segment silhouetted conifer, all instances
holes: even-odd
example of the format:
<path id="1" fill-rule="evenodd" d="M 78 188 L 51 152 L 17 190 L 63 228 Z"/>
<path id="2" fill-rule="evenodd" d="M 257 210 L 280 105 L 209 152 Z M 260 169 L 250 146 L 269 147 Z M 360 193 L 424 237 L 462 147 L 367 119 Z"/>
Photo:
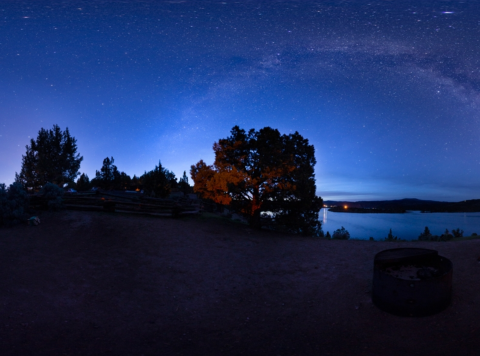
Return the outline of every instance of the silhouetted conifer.
<path id="1" fill-rule="evenodd" d="M 54 125 L 52 130 L 41 129 L 38 134 L 36 140 L 31 139 L 30 144 L 26 146 L 26 154 L 22 156 L 22 165 L 20 175 L 16 174 L 16 181 L 21 183 L 24 187 L 31 188 L 35 190 L 49 182 L 53 183 L 61 187 L 66 183 L 74 182 L 83 159 L 77 152 L 76 139 L 70 135 L 68 127 L 63 133 L 58 125 Z"/>

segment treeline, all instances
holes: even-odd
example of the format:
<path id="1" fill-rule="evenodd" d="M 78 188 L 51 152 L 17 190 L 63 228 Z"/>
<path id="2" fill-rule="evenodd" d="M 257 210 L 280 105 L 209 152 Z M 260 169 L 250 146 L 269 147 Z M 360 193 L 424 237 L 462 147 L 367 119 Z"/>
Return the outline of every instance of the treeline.
<path id="1" fill-rule="evenodd" d="M 464 231 L 459 228 L 452 229 L 451 233 L 447 228 L 442 235 L 432 235 L 428 227 L 425 227 L 424 231 L 419 235 L 418 240 L 421 241 L 448 241 L 456 239 L 463 237 Z M 328 232 L 325 234 L 322 233 L 321 237 L 327 239 L 333 239 L 346 240 L 350 239 L 350 234 L 342 225 L 341 229 L 334 230 L 333 236 Z M 393 234 L 392 229 L 390 229 L 388 235 L 382 241 L 389 241 L 396 242 L 407 241 L 407 240 L 399 238 Z M 370 237 L 369 240 L 374 241 L 374 237 Z M 477 233 L 474 233 L 470 236 L 477 236 Z"/>
<path id="2" fill-rule="evenodd" d="M 174 173 L 163 167 L 160 162 L 151 171 L 145 171 L 143 175 L 130 177 L 127 173 L 121 171 L 115 166 L 113 157 L 105 158 L 100 169 L 96 171 L 95 177 L 90 180 L 87 174 L 78 172 L 83 158 L 77 151 L 76 139 L 70 135 L 68 128 L 63 132 L 57 124 L 51 130 L 41 129 L 36 139 L 31 139 L 30 144 L 26 146 L 26 153 L 22 157 L 21 173 L 15 173 L 15 181 L 8 187 L 0 182 L 0 225 L 10 225 L 24 220 L 29 212 L 29 195 L 34 194 L 42 195 L 46 200 L 49 208 L 56 209 L 62 206 L 62 197 L 65 189 L 74 189 L 78 191 L 85 191 L 94 188 L 105 190 L 126 190 L 143 191 L 144 195 L 159 198 L 167 198 L 173 190 L 186 194 L 193 193 L 193 187 L 189 186 L 186 171 L 178 181 Z"/>
<path id="3" fill-rule="evenodd" d="M 428 227 L 425 227 L 425 230 L 419 235 L 418 240 L 421 241 L 449 241 L 454 239 L 463 237 L 464 231 L 459 228 L 455 229 L 452 229 L 451 233 L 447 228 L 445 231 L 442 235 L 438 236 L 439 235 L 432 235 Z M 473 233 L 472 236 L 477 236 L 477 233 Z"/>
<path id="4" fill-rule="evenodd" d="M 152 170 L 145 173 L 138 178 L 135 174 L 132 178 L 124 172 L 120 172 L 114 164 L 114 158 L 112 157 L 103 159 L 103 164 L 100 170 L 97 170 L 94 178 L 90 180 L 87 174 L 82 173 L 76 182 L 67 184 L 67 188 L 73 188 L 79 191 L 86 191 L 96 187 L 105 190 L 120 190 L 141 191 L 150 196 L 162 198 L 168 197 L 172 190 L 182 191 L 185 194 L 193 193 L 193 188 L 189 185 L 187 176 L 185 170 L 182 177 L 177 181 L 175 174 L 162 166 L 161 162 Z"/>
<path id="5" fill-rule="evenodd" d="M 81 191 L 85 191 L 95 187 L 105 190 L 130 190 L 143 191 L 150 196 L 165 198 L 171 193 L 172 189 L 178 189 L 186 194 L 194 192 L 188 182 L 186 171 L 178 181 L 174 173 L 163 167 L 160 163 L 151 170 L 138 177 L 136 175 L 132 177 L 117 168 L 112 157 L 106 157 L 100 169 L 96 171 L 96 175 L 90 180 L 87 174 L 78 172 L 83 158 L 77 151 L 76 139 L 70 135 L 68 128 L 63 132 L 58 125 L 54 125 L 52 130 L 40 129 L 36 140 L 31 139 L 30 144 L 26 146 L 26 154 L 22 156 L 22 164 L 20 174 L 15 173 L 15 182 L 20 184 L 29 192 L 37 192 L 49 182 L 62 188 L 66 187 Z"/>
<path id="6" fill-rule="evenodd" d="M 447 228 L 442 235 L 432 235 L 428 227 L 425 227 L 424 231 L 419 235 L 418 240 L 421 241 L 448 241 L 463 237 L 464 231 L 459 228 L 452 229 L 451 233 Z M 388 236 L 383 240 L 388 241 L 407 241 L 399 238 L 397 236 L 393 236 L 392 229 L 390 229 Z M 472 236 L 477 236 L 477 234 L 473 232 Z M 369 238 L 372 239 L 374 238 Z"/>

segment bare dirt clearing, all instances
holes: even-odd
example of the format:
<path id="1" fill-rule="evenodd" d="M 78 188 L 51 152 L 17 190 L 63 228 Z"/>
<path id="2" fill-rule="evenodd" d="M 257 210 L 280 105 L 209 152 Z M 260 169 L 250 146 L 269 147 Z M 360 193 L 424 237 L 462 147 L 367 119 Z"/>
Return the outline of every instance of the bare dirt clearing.
<path id="1" fill-rule="evenodd" d="M 103 213 L 66 211 L 58 213 L 43 213 L 40 226 L 20 226 L 0 229 L 0 350 L 2 355 L 358 355 L 478 355 L 480 348 L 480 279 L 480 240 L 448 242 L 410 242 L 330 241 L 252 230 L 245 225 L 192 217 L 177 220 Z M 453 262 L 453 303 L 444 312 L 426 318 L 401 318 L 381 311 L 370 302 L 374 254 L 385 249 L 410 246 L 434 249 Z"/>

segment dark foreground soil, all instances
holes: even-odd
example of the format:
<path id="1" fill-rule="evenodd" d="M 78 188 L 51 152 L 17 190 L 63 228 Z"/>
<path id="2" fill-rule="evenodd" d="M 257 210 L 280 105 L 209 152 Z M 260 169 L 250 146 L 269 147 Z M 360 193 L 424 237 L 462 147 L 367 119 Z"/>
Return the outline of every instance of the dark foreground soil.
<path id="1" fill-rule="evenodd" d="M 136 216 L 65 211 L 60 213 L 44 213 L 38 227 L 21 226 L 0 229 L 0 355 L 403 355 L 480 355 L 480 264 L 476 261 L 480 254 L 480 240 L 449 242 L 421 242 L 399 243 L 359 241 L 327 241 L 251 230 L 245 225 L 229 224 L 213 219 L 191 218 L 178 220 Z M 431 317 L 417 318 L 396 317 L 380 310 L 370 302 L 374 255 L 383 249 L 399 247 L 431 247 L 453 262 L 453 303 L 444 311 Z"/>

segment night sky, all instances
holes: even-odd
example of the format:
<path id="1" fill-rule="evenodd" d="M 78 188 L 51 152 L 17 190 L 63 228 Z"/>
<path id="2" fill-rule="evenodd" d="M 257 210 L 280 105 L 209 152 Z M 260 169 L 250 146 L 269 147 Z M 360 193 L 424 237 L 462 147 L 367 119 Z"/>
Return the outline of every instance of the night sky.
<path id="1" fill-rule="evenodd" d="M 50 129 L 57 123 L 63 131 L 67 127 L 77 140 L 78 151 L 84 158 L 80 171 L 93 178 L 105 157 L 113 156 L 117 167 L 131 176 L 153 169 L 159 161 L 179 177 L 200 159 L 213 164 L 213 142 L 228 136 L 234 124 L 246 129 L 270 126 L 286 134 L 297 131 L 315 146 L 317 194 L 326 200 L 372 200 L 413 198 L 453 201 L 480 198 L 480 7 L 477 1 L 179 1 L 4 1 L 0 4 L 0 182 L 10 184 L 21 167 L 21 157 L 31 137 L 35 139 L 41 127 Z"/>

